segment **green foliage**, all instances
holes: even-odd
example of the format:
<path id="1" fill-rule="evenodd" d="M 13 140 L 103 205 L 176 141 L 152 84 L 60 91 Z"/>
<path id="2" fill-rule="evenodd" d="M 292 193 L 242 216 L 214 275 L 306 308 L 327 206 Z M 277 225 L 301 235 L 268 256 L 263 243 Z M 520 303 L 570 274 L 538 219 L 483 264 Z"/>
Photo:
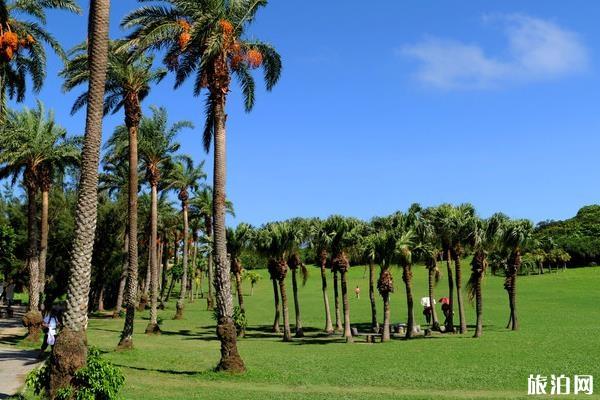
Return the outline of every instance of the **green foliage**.
<path id="1" fill-rule="evenodd" d="M 237 331 L 240 332 L 246 330 L 248 323 L 246 315 L 244 311 L 238 306 L 234 306 L 232 318 Z M 212 313 L 212 317 L 214 321 L 218 321 L 218 310 L 215 308 Z"/>
<path id="2" fill-rule="evenodd" d="M 116 367 L 110 362 L 103 359 L 99 349 L 91 347 L 88 352 L 87 365 L 76 372 L 70 386 L 59 391 L 57 395 L 57 400 L 116 400 L 120 398 L 118 394 L 123 386 L 125 379 L 120 369 Z M 26 385 L 33 390 L 35 394 L 40 395 L 44 394 L 49 383 L 50 375 L 50 368 L 47 362 L 42 367 L 34 370 L 28 374 L 26 381 Z"/>
<path id="3" fill-rule="evenodd" d="M 589 205 L 581 208 L 575 217 L 562 221 L 549 221 L 538 224 L 536 231 L 536 238 L 541 241 L 551 241 L 545 250 L 549 252 L 555 247 L 559 247 L 571 255 L 571 262 L 575 265 L 582 265 L 592 263 L 600 264 L 600 205 Z"/>
<path id="4" fill-rule="evenodd" d="M 14 251 L 16 243 L 16 236 L 14 231 L 11 226 L 5 225 L 0 225 L 0 273 L 6 277 L 12 275 L 14 267 L 15 258 L 14 257 Z"/>

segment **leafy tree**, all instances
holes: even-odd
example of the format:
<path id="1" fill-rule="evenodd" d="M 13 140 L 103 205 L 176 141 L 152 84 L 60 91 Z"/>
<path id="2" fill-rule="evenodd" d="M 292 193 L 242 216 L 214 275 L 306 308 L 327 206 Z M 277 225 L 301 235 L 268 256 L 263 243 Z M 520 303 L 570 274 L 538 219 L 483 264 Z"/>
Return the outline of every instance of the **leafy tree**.
<path id="1" fill-rule="evenodd" d="M 251 285 L 251 290 L 250 294 L 252 297 L 254 289 L 254 288 L 261 278 L 261 275 L 254 271 L 250 271 L 246 270 L 243 275 L 243 278 L 249 280 Z"/>
<path id="2" fill-rule="evenodd" d="M 45 281 L 45 270 L 48 234 L 48 194 L 55 169 L 64 169 L 66 165 L 77 163 L 79 151 L 77 143 L 78 139 L 67 138 L 65 129 L 56 124 L 52 111 L 47 113 L 42 103 L 38 101 L 36 109 L 24 108 L 21 112 L 10 111 L 4 130 L 0 136 L 0 179 L 12 176 L 13 183 L 22 175 L 28 198 L 28 234 L 27 265 L 29 273 L 29 315 L 27 320 L 33 323 L 28 326 L 30 340 L 37 340 L 40 330 L 41 315 L 38 311 L 40 304 L 40 293 Z M 37 211 L 36 194 L 41 186 L 43 192 L 42 201 L 42 226 L 41 255 L 37 235 Z"/>
<path id="3" fill-rule="evenodd" d="M 225 2 L 209 0 L 163 0 L 164 6 L 146 6 L 130 13 L 123 21 L 123 27 L 134 29 L 129 37 L 131 45 L 143 51 L 149 49 L 166 49 L 164 63 L 176 73 L 176 86 L 180 86 L 188 77 L 195 75 L 194 93 L 199 96 L 203 88 L 207 88 L 206 107 L 206 123 L 204 133 L 204 144 L 206 151 L 214 140 L 214 253 L 217 274 L 215 280 L 216 286 L 218 321 L 217 333 L 221 343 L 221 360 L 217 369 L 229 371 L 244 371 L 244 364 L 237 350 L 229 277 L 226 249 L 225 205 L 226 153 L 225 139 L 226 103 L 232 75 L 236 76 L 241 85 L 247 112 L 253 108 L 255 83 L 251 72 L 253 68 L 263 67 L 267 90 L 271 90 L 279 78 L 281 67 L 280 57 L 271 46 L 257 40 L 244 40 L 245 32 L 259 9 L 267 5 L 267 0 Z"/>
<path id="4" fill-rule="evenodd" d="M 65 54 L 59 43 L 45 28 L 47 18 L 46 14 L 48 9 L 58 9 L 78 13 L 82 12 L 75 0 L 7 0 L 0 2 L 0 35 L 2 39 L 0 49 L 0 123 L 4 123 L 7 111 L 7 98 L 14 99 L 19 102 L 24 100 L 27 89 L 27 77 L 33 84 L 32 90 L 36 93 L 41 90 L 46 76 L 46 61 L 47 57 L 44 44 L 48 44 L 56 54 L 64 60 Z"/>

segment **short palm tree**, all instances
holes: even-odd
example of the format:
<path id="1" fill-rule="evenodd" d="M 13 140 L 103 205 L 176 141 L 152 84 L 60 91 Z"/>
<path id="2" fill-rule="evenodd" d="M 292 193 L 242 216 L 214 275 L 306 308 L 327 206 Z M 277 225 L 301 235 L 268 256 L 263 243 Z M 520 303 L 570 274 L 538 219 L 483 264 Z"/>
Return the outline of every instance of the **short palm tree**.
<path id="1" fill-rule="evenodd" d="M 153 58 L 142 54 L 133 54 L 125 49 L 119 49 L 121 42 L 113 41 L 110 45 L 104 104 L 104 113 L 116 113 L 124 109 L 125 125 L 128 131 L 128 140 L 110 144 L 109 149 L 114 156 L 120 159 L 128 159 L 130 168 L 129 172 L 128 241 L 128 269 L 127 276 L 131 277 L 127 286 L 127 312 L 119 346 L 121 348 L 131 348 L 133 344 L 133 324 L 137 294 L 138 247 L 137 238 L 138 151 L 138 130 L 142 113 L 141 108 L 141 103 L 148 95 L 152 85 L 161 81 L 166 74 L 166 70 L 152 68 Z M 64 89 L 68 91 L 85 84 L 89 81 L 88 58 L 88 47 L 86 42 L 75 47 L 69 54 L 69 59 L 61 75 L 65 78 Z M 72 108 L 72 114 L 86 105 L 88 100 L 88 92 L 84 91 L 76 100 Z"/>
<path id="2" fill-rule="evenodd" d="M 253 237 L 253 230 L 251 226 L 242 222 L 235 229 L 231 228 L 227 228 L 227 247 L 231 265 L 231 271 L 235 278 L 238 303 L 241 313 L 245 315 L 245 310 L 242 286 L 242 277 L 243 267 L 240 258 L 243 251 L 248 248 Z M 238 332 L 238 336 L 243 337 L 245 332 L 243 330 Z"/>
<path id="3" fill-rule="evenodd" d="M 44 290 L 45 274 L 45 266 L 48 238 L 48 195 L 55 171 L 64 170 L 66 166 L 78 163 L 80 151 L 78 138 L 67 138 L 65 129 L 55 123 L 53 111 L 47 113 L 42 102 L 38 101 L 36 109 L 24 108 L 21 112 L 10 111 L 3 131 L 0 135 L 0 178 L 12 177 L 13 183 L 22 175 L 28 198 L 28 226 L 27 265 L 29 273 L 29 312 L 28 319 L 29 339 L 36 340 L 40 332 L 40 315 L 38 311 L 41 304 L 40 297 Z M 36 196 L 40 187 L 42 191 L 41 241 L 38 248 L 37 229 L 37 209 Z"/>
<path id="4" fill-rule="evenodd" d="M 377 310 L 375 294 L 375 264 L 377 260 L 376 246 L 377 242 L 377 235 L 372 226 L 368 226 L 368 233 L 362 236 L 360 247 L 362 256 L 364 260 L 368 265 L 369 269 L 369 295 L 371 306 L 371 329 L 375 332 L 379 332 L 379 323 L 377 317 Z"/>
<path id="5" fill-rule="evenodd" d="M 497 244 L 506 220 L 502 214 L 496 214 L 486 220 L 482 220 L 478 218 L 472 220 L 472 224 L 471 245 L 474 251 L 471 263 L 471 276 L 467 284 L 469 301 L 475 300 L 476 314 L 476 329 L 474 335 L 475 338 L 481 337 L 483 328 L 482 281 L 487 269 L 488 263 L 487 256 L 491 250 L 492 252 Z"/>
<path id="6" fill-rule="evenodd" d="M 350 263 L 347 253 L 352 247 L 358 244 L 359 238 L 359 230 L 360 224 L 358 220 L 351 218 L 346 218 L 336 215 L 328 218 L 325 223 L 325 228 L 331 238 L 330 247 L 332 270 L 340 272 L 341 283 L 342 299 L 344 318 L 344 336 L 347 342 L 353 342 L 350 323 L 350 312 L 348 299 L 347 280 L 347 275 Z"/>
<path id="7" fill-rule="evenodd" d="M 433 227 L 435 233 L 440 241 L 442 250 L 442 259 L 446 261 L 448 284 L 448 299 L 449 297 L 448 311 L 445 316 L 445 332 L 454 332 L 454 293 L 454 282 L 451 261 L 451 251 L 453 236 L 453 222 L 454 208 L 449 204 L 441 204 L 443 205 L 428 209 L 424 213 L 425 217 L 429 220 Z"/>
<path id="8" fill-rule="evenodd" d="M 528 220 L 516 220 L 507 222 L 502 230 L 501 243 L 510 253 L 508 260 L 504 287 L 507 292 L 509 297 L 510 317 L 507 326 L 514 330 L 518 330 L 519 326 L 517 316 L 516 297 L 517 292 L 516 287 L 517 275 L 520 269 L 522 249 L 532 241 L 533 237 L 533 224 Z"/>
<path id="9" fill-rule="evenodd" d="M 176 307 L 176 312 L 175 319 L 182 319 L 183 315 L 188 277 L 189 235 L 189 203 L 190 191 L 198 190 L 200 186 L 200 181 L 206 178 L 206 174 L 203 170 L 204 161 L 195 167 L 190 157 L 181 157 L 179 162 L 175 163 L 166 178 L 166 187 L 176 191 L 181 204 L 183 224 L 183 271 L 180 295 Z"/>
<path id="10" fill-rule="evenodd" d="M 212 245 L 213 233 L 213 191 L 211 186 L 205 185 L 200 191 L 194 192 L 193 196 L 190 200 L 190 212 L 193 217 L 203 220 L 203 229 L 208 242 Z M 213 287 L 214 283 L 213 276 L 213 259 L 212 246 L 209 245 L 207 261 L 207 271 L 209 283 L 207 297 L 207 309 L 212 310 L 214 306 Z M 232 201 L 225 200 L 226 213 L 235 217 Z"/>
<path id="11" fill-rule="evenodd" d="M 440 272 L 437 263 L 441 250 L 440 242 L 435 233 L 434 228 L 427 217 L 429 210 L 425 210 L 415 230 L 417 244 L 416 248 L 420 257 L 423 261 L 428 271 L 428 295 L 431 312 L 431 330 L 440 331 L 440 326 L 436 310 L 434 288 L 438 283 L 440 276 Z"/>
<path id="12" fill-rule="evenodd" d="M 296 240 L 297 229 L 288 222 L 277 222 L 268 224 L 258 231 L 255 245 L 258 252 L 268 258 L 268 265 L 269 271 L 273 277 L 278 282 L 282 305 L 282 310 L 284 326 L 283 341 L 292 341 L 291 335 L 285 279 L 289 268 L 288 263 L 288 259 L 294 249 L 294 244 Z"/>
<path id="13" fill-rule="evenodd" d="M 463 254 L 464 245 L 471 240 L 473 220 L 475 219 L 475 208 L 470 204 L 462 204 L 453 208 L 450 220 L 450 227 L 452 234 L 450 253 L 454 263 L 455 268 L 456 288 L 457 300 L 459 312 L 459 329 L 460 333 L 465 333 L 467 328 L 462 293 L 462 280 L 461 261 Z"/>
<path id="14" fill-rule="evenodd" d="M 68 386 L 73 376 L 87 362 L 87 340 L 86 336 L 88 301 L 90 288 L 91 262 L 96 227 L 98 172 L 102 134 L 103 103 L 108 59 L 108 42 L 110 0 L 95 0 L 90 3 L 90 17 L 88 21 L 88 34 L 91 58 L 89 64 L 90 71 L 88 104 L 86 114 L 86 125 L 81 164 L 78 197 L 76 209 L 76 224 L 70 266 L 70 274 L 67 287 L 67 306 L 63 316 L 63 326 L 54 346 L 50 364 L 50 397 L 54 399 L 59 389 Z"/>
<path id="15" fill-rule="evenodd" d="M 326 274 L 328 254 L 327 251 L 329 244 L 330 238 L 323 227 L 323 221 L 319 219 L 314 219 L 310 221 L 309 232 L 309 243 L 311 248 L 315 251 L 320 269 L 322 290 L 325 313 L 325 332 L 331 335 L 334 331 L 331 316 L 327 291 L 327 281 Z"/>
<path id="16" fill-rule="evenodd" d="M 180 0 L 162 0 L 163 6 L 146 6 L 130 13 L 123 21 L 123 27 L 134 29 L 129 38 L 132 46 L 142 51 L 149 49 L 166 49 L 164 63 L 176 73 L 176 86 L 180 86 L 190 76 L 195 76 L 194 93 L 200 95 L 203 88 L 207 88 L 206 107 L 206 123 L 204 133 L 204 143 L 206 151 L 214 141 L 214 256 L 217 274 L 215 281 L 216 287 L 218 324 L 217 331 L 221 344 L 221 360 L 217 369 L 229 371 L 244 371 L 244 364 L 237 350 L 229 277 L 230 273 L 226 257 L 225 193 L 226 167 L 225 163 L 226 145 L 225 123 L 226 119 L 226 103 L 233 74 L 241 84 L 246 110 L 250 111 L 254 104 L 255 81 L 250 70 L 263 67 L 267 90 L 271 90 L 279 79 L 281 68 L 280 57 L 273 47 L 257 40 L 245 40 L 245 31 L 254 20 L 257 11 L 267 5 L 267 0 L 247 1 Z"/>
<path id="17" fill-rule="evenodd" d="M 64 52 L 58 41 L 45 29 L 47 9 L 58 9 L 78 13 L 82 12 L 75 0 L 10 0 L 0 2 L 0 35 L 2 39 L 0 49 L 0 122 L 4 122 L 7 111 L 7 98 L 14 99 L 19 102 L 24 100 L 27 89 L 27 77 L 33 84 L 32 90 L 37 93 L 42 87 L 46 74 L 46 61 L 47 57 L 44 44 L 48 45 L 60 58 L 65 59 Z"/>

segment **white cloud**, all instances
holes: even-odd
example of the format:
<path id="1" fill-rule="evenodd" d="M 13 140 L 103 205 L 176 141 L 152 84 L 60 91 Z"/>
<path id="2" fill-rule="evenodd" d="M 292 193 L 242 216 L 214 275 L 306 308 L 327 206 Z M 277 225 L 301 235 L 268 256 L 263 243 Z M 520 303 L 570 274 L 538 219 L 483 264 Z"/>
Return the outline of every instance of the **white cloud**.
<path id="1" fill-rule="evenodd" d="M 485 21 L 499 22 L 508 40 L 508 47 L 503 56 L 494 57 L 490 55 L 479 45 L 437 38 L 428 38 L 418 43 L 402 47 L 400 54 L 417 59 L 420 63 L 416 77 L 428 85 L 445 89 L 481 89 L 495 87 L 507 83 L 518 83 L 554 79 L 584 70 L 588 63 L 588 53 L 577 34 L 562 28 L 555 23 L 523 15 L 498 15 L 490 17 L 484 17 Z"/>

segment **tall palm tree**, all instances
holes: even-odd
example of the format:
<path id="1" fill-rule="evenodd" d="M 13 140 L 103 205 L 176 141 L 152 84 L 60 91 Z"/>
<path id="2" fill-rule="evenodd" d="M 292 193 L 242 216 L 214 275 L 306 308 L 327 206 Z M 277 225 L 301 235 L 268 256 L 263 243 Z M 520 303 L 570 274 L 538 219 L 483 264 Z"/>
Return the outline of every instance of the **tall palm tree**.
<path id="1" fill-rule="evenodd" d="M 217 332 L 221 343 L 221 360 L 217 369 L 229 371 L 243 371 L 245 367 L 237 350 L 229 276 L 230 272 L 227 261 L 225 217 L 226 145 L 225 123 L 226 119 L 226 102 L 230 87 L 232 74 L 236 76 L 241 85 L 247 112 L 253 108 L 255 83 L 251 70 L 263 66 L 267 90 L 271 90 L 279 79 L 281 68 L 280 57 L 272 46 L 259 41 L 244 39 L 246 30 L 255 17 L 257 11 L 268 4 L 266 0 L 247 1 L 179 0 L 162 0 L 163 6 L 145 6 L 131 13 L 123 20 L 123 27 L 134 29 L 129 38 L 133 46 L 143 51 L 149 49 L 166 49 L 164 63 L 176 73 L 176 86 L 180 86 L 190 75 L 195 75 L 194 92 L 199 96 L 203 88 L 207 88 L 206 107 L 206 123 L 204 133 L 204 144 L 207 152 L 214 137 L 214 181 L 213 185 L 214 255 L 217 273 L 215 278 L 218 322 Z"/>
<path id="2" fill-rule="evenodd" d="M 319 219 L 315 219 L 310 222 L 309 233 L 310 247 L 314 250 L 318 260 L 321 276 L 321 282 L 325 312 L 325 332 L 328 334 L 333 334 L 334 330 L 333 328 L 327 290 L 327 281 L 326 274 L 328 253 L 326 252 L 329 245 L 330 239 L 323 227 L 323 221 Z"/>
<path id="3" fill-rule="evenodd" d="M 325 227 L 331 238 L 330 250 L 332 255 L 331 265 L 333 270 L 340 272 L 344 322 L 344 336 L 347 342 L 353 342 L 350 323 L 350 312 L 348 299 L 347 280 L 347 275 L 350 263 L 347 253 L 352 247 L 358 243 L 359 237 L 358 232 L 360 225 L 358 220 L 351 218 L 346 218 L 336 215 L 328 218 L 325 223 Z"/>
<path id="4" fill-rule="evenodd" d="M 428 218 L 429 214 L 429 208 L 421 214 L 420 220 L 415 231 L 417 244 L 416 248 L 428 271 L 428 295 L 431 312 L 431 330 L 440 331 L 440 326 L 436 311 L 434 289 L 438 282 L 440 277 L 440 272 L 437 263 L 441 250 L 439 238 L 435 235 L 435 231 L 433 226 Z"/>
<path id="5" fill-rule="evenodd" d="M 12 177 L 13 183 L 22 175 L 28 198 L 28 228 L 27 265 L 29 273 L 29 307 L 25 322 L 28 327 L 30 340 L 36 340 L 40 332 L 41 315 L 38 311 L 41 305 L 40 298 L 45 284 L 45 266 L 48 238 L 48 194 L 54 176 L 53 172 L 63 170 L 69 165 L 77 164 L 79 157 L 79 138 L 67 138 L 65 129 L 55 123 L 53 111 L 47 113 L 42 102 L 38 100 L 36 109 L 24 108 L 21 112 L 10 111 L 0 139 L 0 178 Z M 41 240 L 38 248 L 36 195 L 40 187 L 42 191 Z"/>
<path id="6" fill-rule="evenodd" d="M 259 252 L 268 258 L 269 270 L 278 283 L 281 297 L 283 320 L 284 324 L 283 341 L 292 341 L 291 335 L 285 279 L 289 268 L 288 263 L 288 259 L 294 249 L 294 244 L 296 240 L 297 228 L 288 222 L 278 222 L 274 223 L 269 223 L 258 231 L 256 241 L 256 247 Z"/>
<path id="7" fill-rule="evenodd" d="M 150 286 L 151 291 L 150 296 L 151 303 L 150 320 L 145 333 L 156 333 L 160 332 L 157 319 L 158 301 L 158 269 L 157 250 L 158 228 L 158 192 L 162 174 L 167 175 L 172 168 L 174 155 L 180 149 L 180 144 L 174 141 L 176 136 L 183 128 L 194 128 L 190 121 L 180 121 L 169 126 L 166 108 L 151 106 L 152 116 L 143 116 L 140 121 L 138 133 L 138 150 L 141 163 L 146 175 L 151 191 L 150 236 L 149 248 Z M 124 125 L 116 127 L 112 140 L 123 143 L 129 138 L 129 129 Z"/>
<path id="8" fill-rule="evenodd" d="M 0 34 L 3 43 L 0 47 L 0 123 L 4 122 L 7 111 L 7 98 L 14 99 L 19 102 L 24 100 L 27 89 L 27 77 L 33 84 L 32 90 L 36 93 L 40 91 L 44 82 L 46 74 L 46 57 L 45 43 L 61 58 L 65 58 L 64 52 L 58 41 L 45 29 L 48 9 L 57 9 L 78 13 L 82 12 L 75 0 L 8 0 L 0 2 Z"/>
<path id="9" fill-rule="evenodd" d="M 188 277 L 189 235 L 189 204 L 190 190 L 194 191 L 199 189 L 200 185 L 200 180 L 205 179 L 206 175 L 203 169 L 204 162 L 201 162 L 196 168 L 193 164 L 193 161 L 188 157 L 182 157 L 180 162 L 175 163 L 168 176 L 166 186 L 171 189 L 176 190 L 182 207 L 183 230 L 183 271 L 180 294 L 176 307 L 176 314 L 174 319 L 182 319 L 183 315 Z"/>
<path id="10" fill-rule="evenodd" d="M 63 326 L 54 346 L 50 364 L 50 398 L 54 397 L 58 390 L 69 384 L 75 372 L 86 364 L 87 356 L 86 335 L 88 302 L 91 271 L 91 260 L 96 227 L 98 171 L 102 132 L 103 102 L 108 59 L 108 41 L 110 0 L 95 0 L 90 3 L 90 13 L 88 23 L 88 31 L 90 58 L 89 67 L 90 73 L 86 122 L 76 214 L 76 223 L 67 293 L 67 305 L 63 319 Z"/>
<path id="11" fill-rule="evenodd" d="M 190 211 L 193 217 L 203 220 L 204 232 L 208 241 L 212 244 L 213 240 L 213 191 L 211 186 L 205 185 L 200 191 L 196 191 L 190 201 Z M 207 305 L 207 309 L 212 310 L 214 306 L 213 287 L 214 283 L 213 276 L 213 257 L 212 246 L 209 246 L 207 261 L 207 270 L 209 285 L 208 284 Z M 225 201 L 226 213 L 230 215 L 235 216 L 232 202 L 226 199 Z"/>
<path id="12" fill-rule="evenodd" d="M 297 228 L 294 231 L 292 246 L 287 262 L 292 274 L 292 288 L 294 300 L 295 316 L 295 337 L 299 338 L 304 337 L 304 333 L 302 323 L 300 304 L 298 292 L 298 287 L 297 274 L 299 268 L 302 275 L 302 286 L 306 284 L 308 277 L 308 271 L 305 265 L 300 258 L 299 250 L 302 245 L 304 245 L 308 232 L 308 226 L 304 219 L 297 218 L 288 221 L 290 225 Z"/>
<path id="13" fill-rule="evenodd" d="M 127 263 L 127 276 L 131 278 L 127 284 L 127 312 L 119 346 L 121 348 L 132 348 L 133 324 L 137 294 L 138 253 L 137 230 L 137 198 L 139 189 L 138 168 L 138 130 L 142 113 L 141 108 L 141 103 L 148 95 L 152 85 L 160 82 L 166 74 L 166 70 L 152 68 L 153 58 L 142 54 L 134 54 L 124 49 L 118 48 L 123 42 L 114 41 L 109 44 L 110 48 L 104 105 L 104 114 L 110 113 L 114 114 L 124 109 L 125 125 L 128 131 L 128 140 L 108 143 L 109 154 L 121 160 L 127 158 L 129 162 L 128 214 Z M 88 47 L 86 42 L 75 47 L 69 54 L 69 59 L 61 75 L 65 78 L 64 89 L 68 91 L 85 84 L 89 81 L 88 59 Z M 89 92 L 85 91 L 77 98 L 72 108 L 73 114 L 87 104 Z"/>
<path id="14" fill-rule="evenodd" d="M 517 316 L 516 297 L 517 292 L 516 287 L 517 275 L 520 269 L 522 249 L 532 241 L 533 237 L 533 224 L 528 220 L 516 220 L 506 223 L 502 231 L 501 242 L 510 253 L 507 264 L 506 276 L 504 285 L 509 297 L 510 317 L 507 326 L 514 330 L 518 330 L 519 326 Z"/>
<path id="15" fill-rule="evenodd" d="M 240 258 L 243 250 L 248 247 L 253 236 L 253 230 L 251 226 L 242 222 L 235 229 L 229 228 L 227 230 L 227 248 L 231 264 L 231 271 L 235 278 L 238 303 L 241 313 L 245 315 L 245 310 L 242 286 L 242 273 L 243 267 Z M 243 337 L 245 332 L 243 330 L 238 332 L 238 336 Z"/>

